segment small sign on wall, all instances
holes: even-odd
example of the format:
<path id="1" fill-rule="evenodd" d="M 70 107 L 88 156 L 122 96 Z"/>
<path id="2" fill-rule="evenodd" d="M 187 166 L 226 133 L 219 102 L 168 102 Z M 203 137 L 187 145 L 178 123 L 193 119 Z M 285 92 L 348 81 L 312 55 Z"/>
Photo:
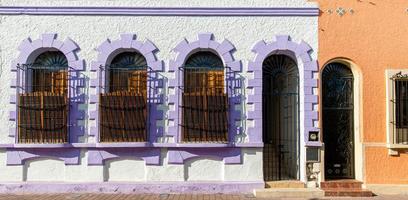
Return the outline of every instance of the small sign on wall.
<path id="1" fill-rule="evenodd" d="M 308 138 L 309 141 L 315 142 L 319 141 L 319 132 L 317 131 L 309 131 Z"/>

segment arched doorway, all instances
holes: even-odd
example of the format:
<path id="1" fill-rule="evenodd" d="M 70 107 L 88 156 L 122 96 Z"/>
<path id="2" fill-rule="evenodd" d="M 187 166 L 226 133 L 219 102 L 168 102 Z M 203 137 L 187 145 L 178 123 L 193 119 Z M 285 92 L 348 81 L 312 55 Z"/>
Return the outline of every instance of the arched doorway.
<path id="1" fill-rule="evenodd" d="M 325 144 L 325 177 L 327 180 L 334 179 L 355 179 L 354 164 L 354 94 L 353 90 L 354 80 L 352 71 L 347 65 L 338 62 L 334 62 L 327 65 L 324 69 L 322 75 L 322 93 L 323 107 L 322 111 L 323 127 L 323 140 Z"/>
<path id="2" fill-rule="evenodd" d="M 263 73 L 262 99 L 263 105 L 262 111 L 263 119 L 263 134 L 264 148 L 263 157 L 264 181 L 293 180 L 299 179 L 299 99 L 299 74 L 296 62 L 288 56 L 284 55 L 271 55 L 264 60 L 262 69 Z"/>

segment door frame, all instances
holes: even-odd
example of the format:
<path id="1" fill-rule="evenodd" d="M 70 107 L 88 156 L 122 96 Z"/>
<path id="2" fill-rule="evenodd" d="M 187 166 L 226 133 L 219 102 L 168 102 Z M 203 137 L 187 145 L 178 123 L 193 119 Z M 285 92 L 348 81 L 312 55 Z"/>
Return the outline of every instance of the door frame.
<path id="1" fill-rule="evenodd" d="M 352 72 L 354 80 L 353 83 L 354 111 L 353 109 L 354 117 L 353 115 L 354 121 L 354 173 L 355 179 L 364 182 L 365 180 L 364 167 L 365 163 L 363 145 L 363 100 L 362 102 L 363 86 L 362 88 L 363 79 L 362 74 L 360 69 L 352 60 L 345 58 L 334 58 L 326 62 L 320 70 L 319 74 L 319 78 L 321 81 L 319 81 L 319 94 L 323 94 L 322 93 L 322 73 L 326 66 L 331 63 L 336 62 L 346 65 Z M 321 154 L 321 161 L 320 176 L 319 178 L 322 182 L 325 181 L 325 168 L 324 151 L 323 147 Z M 319 106 L 319 115 L 320 119 L 323 119 L 322 116 L 323 103 L 320 103 Z M 323 142 L 323 136 L 324 132 L 323 127 L 323 120 L 320 120 L 319 121 L 321 129 L 322 139 L 321 141 Z M 323 102 L 323 96 L 319 95 L 319 102 Z"/>

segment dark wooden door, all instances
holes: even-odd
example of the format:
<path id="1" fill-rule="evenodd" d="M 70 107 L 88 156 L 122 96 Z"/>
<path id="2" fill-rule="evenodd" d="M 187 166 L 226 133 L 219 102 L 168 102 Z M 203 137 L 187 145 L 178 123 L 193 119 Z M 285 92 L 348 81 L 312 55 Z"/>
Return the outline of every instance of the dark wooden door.
<path id="1" fill-rule="evenodd" d="M 326 66 L 322 74 L 323 104 L 323 138 L 325 145 L 325 175 L 326 179 L 350 179 L 354 178 L 354 119 L 353 76 L 351 70 L 346 65 L 339 63 L 333 63 Z"/>

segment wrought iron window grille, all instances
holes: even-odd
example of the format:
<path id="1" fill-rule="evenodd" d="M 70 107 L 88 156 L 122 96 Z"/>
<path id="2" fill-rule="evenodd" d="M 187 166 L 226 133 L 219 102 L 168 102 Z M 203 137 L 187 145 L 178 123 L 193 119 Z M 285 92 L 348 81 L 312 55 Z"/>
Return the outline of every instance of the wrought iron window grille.
<path id="1" fill-rule="evenodd" d="M 179 105 L 180 109 L 179 116 L 180 122 L 178 125 L 181 129 L 181 142 L 203 142 L 224 143 L 228 142 L 228 130 L 230 125 L 229 118 L 229 94 L 234 92 L 233 83 L 234 79 L 228 77 L 235 77 L 235 72 L 228 67 L 207 64 L 205 65 L 185 65 L 179 68 L 179 73 L 184 74 L 178 76 L 184 80 L 179 80 L 179 98 L 181 102 Z"/>
<path id="2" fill-rule="evenodd" d="M 144 142 L 148 141 L 148 131 L 150 128 L 149 115 L 150 105 L 148 101 L 155 91 L 148 83 L 149 79 L 148 77 L 153 76 L 154 71 L 146 65 L 122 64 L 110 64 L 112 65 L 100 66 L 100 73 L 99 80 L 100 84 L 99 99 L 99 112 L 100 142 Z"/>
<path id="3" fill-rule="evenodd" d="M 17 110 L 17 128 L 18 132 L 17 143 L 69 143 L 69 108 L 70 110 L 69 101 L 71 86 L 69 83 L 71 79 L 69 72 L 74 69 L 69 67 L 65 61 L 52 59 L 48 64 L 39 63 L 23 64 L 17 64 Z"/>
<path id="4" fill-rule="evenodd" d="M 391 77 L 392 85 L 392 99 L 390 100 L 392 104 L 392 119 L 390 123 L 392 124 L 393 142 L 395 144 L 403 144 L 408 145 L 408 74 L 404 74 L 400 72 Z"/>

